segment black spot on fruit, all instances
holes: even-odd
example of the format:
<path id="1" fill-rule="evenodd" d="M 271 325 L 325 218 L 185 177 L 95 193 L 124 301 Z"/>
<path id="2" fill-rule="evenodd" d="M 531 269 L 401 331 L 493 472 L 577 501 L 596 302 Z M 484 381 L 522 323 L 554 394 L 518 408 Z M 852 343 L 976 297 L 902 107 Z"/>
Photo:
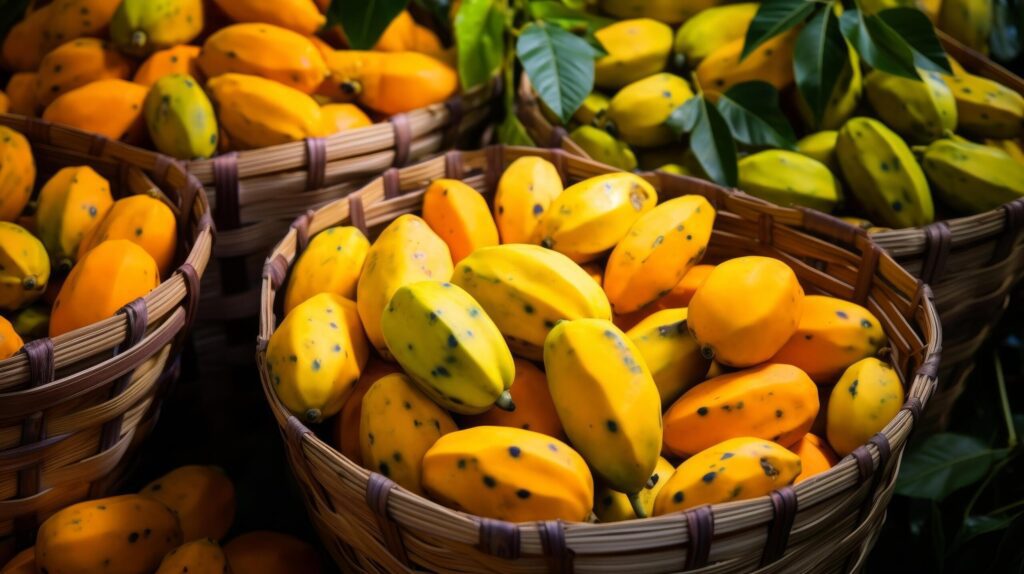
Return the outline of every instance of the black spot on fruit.
<path id="1" fill-rule="evenodd" d="M 131 532 L 128 537 L 129 544 L 130 543 L 136 543 L 140 536 L 138 532 Z"/>
<path id="2" fill-rule="evenodd" d="M 702 478 L 703 483 L 709 483 L 713 482 L 717 475 L 718 474 L 714 471 L 706 473 Z"/>
<path id="3" fill-rule="evenodd" d="M 840 310 L 836 312 L 836 314 L 839 318 L 846 319 L 848 318 L 848 314 L 845 312 Z"/>
<path id="4" fill-rule="evenodd" d="M 608 431 L 614 433 L 618 432 L 618 425 L 616 421 L 612 420 L 608 420 L 607 422 L 606 420 L 606 427 Z"/>
<path id="5" fill-rule="evenodd" d="M 494 478 L 488 475 L 483 475 L 483 482 L 488 488 L 492 488 L 496 487 L 497 482 Z"/>
<path id="6" fill-rule="evenodd" d="M 530 491 L 526 489 L 518 489 L 516 492 L 517 497 L 521 499 L 526 499 L 530 497 L 531 495 Z"/>
<path id="7" fill-rule="evenodd" d="M 856 397 L 857 395 L 857 388 L 859 384 L 859 380 L 855 379 L 851 384 L 848 389 L 849 392 L 852 397 Z"/>
<path id="8" fill-rule="evenodd" d="M 461 469 L 465 469 L 467 464 L 467 462 L 465 458 L 460 458 L 457 462 L 457 466 Z"/>
<path id="9" fill-rule="evenodd" d="M 390 475 L 390 469 L 389 465 L 385 462 L 381 462 L 379 465 L 379 470 L 381 474 L 387 477 L 391 476 Z"/>
<path id="10" fill-rule="evenodd" d="M 779 471 L 771 463 L 766 457 L 761 457 L 760 461 L 760 465 L 764 473 L 769 477 L 773 478 L 779 476 Z"/>
<path id="11" fill-rule="evenodd" d="M 520 447 L 516 446 L 512 446 L 510 447 L 509 448 L 509 454 L 514 458 L 519 458 L 521 455 L 521 451 Z"/>
<path id="12" fill-rule="evenodd" d="M 700 416 L 706 416 L 708 412 L 708 408 L 706 407 L 699 407 L 697 410 L 697 414 Z"/>
<path id="13" fill-rule="evenodd" d="M 783 412 L 781 409 L 777 409 L 775 412 L 776 419 L 777 418 L 782 418 L 783 416 Z"/>
<path id="14" fill-rule="evenodd" d="M 861 326 L 864 328 L 871 328 L 872 326 L 872 322 L 866 319 L 862 319 L 861 322 Z"/>
<path id="15" fill-rule="evenodd" d="M 727 452 L 722 454 L 720 461 L 721 460 L 726 460 L 733 457 L 734 455 L 733 453 Z"/>
<path id="16" fill-rule="evenodd" d="M 681 504 L 684 500 L 684 493 L 681 491 L 677 491 L 673 496 L 672 501 L 677 504 Z"/>

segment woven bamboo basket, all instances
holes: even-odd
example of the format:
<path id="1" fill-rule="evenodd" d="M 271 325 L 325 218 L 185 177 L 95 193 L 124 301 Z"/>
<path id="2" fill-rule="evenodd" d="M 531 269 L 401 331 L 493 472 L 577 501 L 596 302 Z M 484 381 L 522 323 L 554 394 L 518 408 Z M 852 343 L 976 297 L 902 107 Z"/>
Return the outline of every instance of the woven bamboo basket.
<path id="1" fill-rule="evenodd" d="M 828 472 L 763 498 L 700 508 L 641 521 L 606 524 L 547 522 L 515 524 L 483 519 L 439 506 L 352 462 L 288 412 L 276 396 L 265 367 L 266 345 L 276 326 L 275 303 L 288 270 L 313 234 L 333 225 L 346 224 L 365 230 L 370 237 L 401 214 L 420 211 L 424 188 L 436 178 L 459 178 L 491 199 L 501 172 L 515 159 L 531 154 L 552 160 L 567 183 L 615 170 L 610 167 L 560 151 L 496 146 L 475 152 L 454 152 L 409 168 L 390 170 L 353 195 L 300 217 L 273 251 L 264 268 L 257 357 L 265 393 L 285 439 L 288 460 L 300 484 L 313 524 L 343 571 L 400 572 L 422 569 L 447 572 L 663 572 L 706 568 L 710 572 L 840 571 L 859 568 L 884 518 L 902 451 L 917 417 L 933 391 L 940 346 L 940 326 L 928 287 L 902 269 L 876 245 L 825 214 L 775 206 L 703 181 L 664 174 L 644 174 L 664 199 L 685 194 L 702 194 L 719 210 L 708 256 L 713 261 L 752 253 L 776 257 L 791 265 L 809 293 L 825 293 L 862 303 L 878 316 L 891 340 L 890 356 L 907 388 L 907 403 L 886 428 Z"/>
<path id="2" fill-rule="evenodd" d="M 929 226 L 889 231 L 872 235 L 872 239 L 909 271 L 932 287 L 937 308 L 946 331 L 939 375 L 941 384 L 918 426 L 920 432 L 934 432 L 946 427 L 953 406 L 974 366 L 974 357 L 1006 309 L 1013 286 L 1024 278 L 1024 200 L 1018 200 L 982 214 L 933 223 Z M 560 149 L 584 157 L 589 157 L 568 135 L 564 127 L 553 125 L 541 112 L 537 98 L 525 76 L 518 90 L 518 115 L 537 144 Z M 975 51 L 968 48 L 940 31 L 939 35 L 947 52 L 972 73 L 995 80 L 1024 95 L 1024 80 Z"/>
<path id="3" fill-rule="evenodd" d="M 23 133 L 31 143 L 36 160 L 39 186 L 59 168 L 87 164 L 110 181 L 114 197 L 148 193 L 170 205 L 178 220 L 178 268 L 153 291 L 125 306 L 113 317 L 63 335 L 30 341 L 19 354 L 0 362 L 0 563 L 5 562 L 15 550 L 32 542 L 39 524 L 53 512 L 80 500 L 100 496 L 113 489 L 131 461 L 134 452 L 158 418 L 162 393 L 179 372 L 179 353 L 198 306 L 200 281 L 212 251 L 213 225 L 200 183 L 169 158 L 98 136 L 22 116 L 0 115 L 0 124 Z"/>
<path id="4" fill-rule="evenodd" d="M 488 124 L 501 88 L 498 81 L 457 96 L 444 103 L 393 116 L 389 121 L 333 135 L 254 150 L 228 153 L 211 159 L 186 162 L 186 169 L 204 185 L 219 235 L 214 254 L 216 261 L 205 278 L 196 339 L 206 358 L 216 357 L 206 366 L 248 364 L 251 360 L 251 338 L 258 309 L 260 270 L 267 253 L 295 217 L 308 209 L 342 198 L 390 167 L 406 165 L 452 147 L 482 130 Z"/>

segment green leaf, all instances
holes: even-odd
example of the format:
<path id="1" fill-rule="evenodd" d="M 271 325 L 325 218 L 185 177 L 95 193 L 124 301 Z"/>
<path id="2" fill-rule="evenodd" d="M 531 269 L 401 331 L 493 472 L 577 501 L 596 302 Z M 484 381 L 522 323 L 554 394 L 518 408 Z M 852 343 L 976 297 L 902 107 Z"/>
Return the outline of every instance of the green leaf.
<path id="1" fill-rule="evenodd" d="M 1002 516 L 971 516 L 966 519 L 962 525 L 953 542 L 950 553 L 952 553 L 976 537 L 1006 529 L 1019 517 L 1024 516 L 1024 512 L 1015 514 Z"/>
<path id="2" fill-rule="evenodd" d="M 989 470 L 993 462 L 1004 456 L 1006 451 L 991 449 L 974 437 L 952 433 L 940 433 L 930 437 L 905 455 L 896 486 L 896 492 L 905 496 L 940 501 L 954 491 L 981 480 Z"/>
<path id="3" fill-rule="evenodd" d="M 690 148 L 701 167 L 712 181 L 724 186 L 735 187 L 737 179 L 737 154 L 734 141 L 728 125 L 716 107 L 709 102 L 701 95 L 690 99 L 674 111 L 666 122 L 668 126 L 678 133 L 689 133 Z"/>
<path id="4" fill-rule="evenodd" d="M 607 54 L 604 48 L 594 35 L 597 30 L 614 23 L 614 20 L 587 13 L 581 10 L 575 9 L 554 1 L 540 1 L 527 4 L 530 17 L 535 20 L 543 21 L 560 27 L 574 34 L 585 38 L 591 46 L 597 50 L 599 57 Z"/>
<path id="5" fill-rule="evenodd" d="M 902 40 L 908 45 L 912 52 L 914 62 L 917 67 L 937 72 L 951 74 L 951 69 L 944 51 L 931 22 L 925 14 L 916 8 L 901 7 L 888 9 L 881 11 L 877 15 L 888 27 L 895 31 Z"/>
<path id="6" fill-rule="evenodd" d="M 517 41 L 516 49 L 520 62 L 541 99 L 563 123 L 567 123 L 594 87 L 594 59 L 597 53 L 586 41 L 556 26 L 542 23 L 530 23 L 524 28 Z"/>
<path id="7" fill-rule="evenodd" d="M 510 145 L 528 146 L 533 147 L 535 144 L 524 125 L 520 121 L 514 114 L 508 114 L 498 128 L 498 139 L 500 143 Z"/>
<path id="8" fill-rule="evenodd" d="M 458 70 L 462 88 L 467 89 L 486 83 L 500 68 L 503 62 L 505 42 L 505 12 L 506 6 L 502 0 L 464 0 L 455 18 L 455 37 L 458 48 Z"/>
<path id="9" fill-rule="evenodd" d="M 700 117 L 702 108 L 701 98 L 694 97 L 689 99 L 680 106 L 674 110 L 670 116 L 666 121 L 666 125 L 674 131 L 677 135 L 681 135 L 689 133 L 694 129 Z"/>
<path id="10" fill-rule="evenodd" d="M 794 63 L 794 74 L 798 89 L 812 112 L 816 125 L 820 123 L 843 70 L 850 65 L 849 52 L 839 28 L 839 21 L 832 10 L 822 10 L 817 13 L 800 33 L 796 41 Z"/>
<path id="11" fill-rule="evenodd" d="M 809 0 L 765 0 L 761 4 L 747 31 L 743 50 L 741 54 L 741 60 L 766 41 L 780 34 L 785 32 L 802 22 L 818 7 L 832 8 L 830 4 L 819 4 Z"/>
<path id="12" fill-rule="evenodd" d="M 920 81 L 915 68 L 913 53 L 910 47 L 898 34 L 876 15 L 864 16 L 858 9 L 851 9 L 844 12 L 840 18 L 840 28 L 843 35 L 853 46 L 863 60 L 875 68 L 896 75 Z"/>
<path id="13" fill-rule="evenodd" d="M 738 84 L 732 87 L 718 99 L 716 105 L 723 118 L 728 125 L 734 139 L 747 145 L 792 149 L 795 145 L 796 138 L 791 126 L 779 107 L 779 95 L 774 86 L 765 82 L 753 81 Z"/>
<path id="14" fill-rule="evenodd" d="M 328 10 L 329 23 L 340 23 L 351 48 L 359 50 L 369 50 L 374 46 L 393 19 L 406 7 L 408 0 L 332 0 Z"/>

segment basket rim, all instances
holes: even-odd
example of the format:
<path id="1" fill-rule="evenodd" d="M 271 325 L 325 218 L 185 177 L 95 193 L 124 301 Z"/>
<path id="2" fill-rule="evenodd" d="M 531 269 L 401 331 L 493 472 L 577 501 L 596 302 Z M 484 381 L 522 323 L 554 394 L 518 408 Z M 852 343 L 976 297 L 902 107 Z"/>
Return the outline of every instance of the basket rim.
<path id="1" fill-rule="evenodd" d="M 796 501 L 813 506 L 829 498 L 831 488 L 843 493 L 866 480 L 864 472 L 879 478 L 888 460 L 889 448 L 902 450 L 914 422 L 934 390 L 941 343 L 941 325 L 928 288 L 900 267 L 864 235 L 851 233 L 833 217 L 806 209 L 785 208 L 702 181 L 658 172 L 643 174 L 660 181 L 684 179 L 696 185 L 710 186 L 722 190 L 749 213 L 746 217 L 761 223 L 775 221 L 816 236 L 827 235 L 864 257 L 875 257 L 893 273 L 916 285 L 921 296 L 912 299 L 913 317 L 919 328 L 923 325 L 929 329 L 920 366 L 907 384 L 907 402 L 885 428 L 855 455 L 848 455 L 829 471 L 792 486 Z M 385 190 L 383 198 L 371 198 L 371 208 L 388 202 L 396 206 L 387 219 L 412 211 L 398 191 L 399 171 L 394 168 L 353 195 L 298 218 L 267 259 L 262 278 L 260 320 L 256 355 L 264 392 L 293 456 L 288 458 L 293 467 L 312 457 L 330 460 L 343 470 L 340 479 L 368 487 L 384 478 L 354 463 L 322 439 L 286 409 L 274 393 L 265 363 L 267 344 L 276 326 L 273 307 L 276 291 L 283 286 L 289 264 L 279 251 L 296 247 L 315 232 L 343 222 L 365 228 L 367 219 L 362 195 Z M 450 509 L 385 480 L 391 493 L 379 512 L 417 528 L 428 528 L 431 524 L 422 520 L 407 520 L 414 509 L 447 520 L 445 531 L 432 530 L 434 535 L 458 543 L 475 542 L 479 529 L 495 521 Z M 692 539 L 688 525 L 695 509 L 642 520 L 622 523 L 563 523 L 565 537 L 626 534 L 652 525 L 660 529 L 659 534 L 672 533 L 675 543 L 685 544 Z M 718 519 L 745 517 L 741 524 L 721 534 L 767 525 L 775 514 L 774 495 L 708 506 Z M 561 150 L 492 146 L 476 152 L 450 152 L 443 159 L 449 167 L 463 156 L 479 157 L 500 150 L 545 157 L 557 163 L 567 159 L 613 171 L 621 171 L 590 160 L 572 156 Z M 546 523 L 516 523 L 524 553 L 540 554 Z M 325 215 L 333 206 L 345 203 L 350 207 L 350 214 L 340 219 Z"/>

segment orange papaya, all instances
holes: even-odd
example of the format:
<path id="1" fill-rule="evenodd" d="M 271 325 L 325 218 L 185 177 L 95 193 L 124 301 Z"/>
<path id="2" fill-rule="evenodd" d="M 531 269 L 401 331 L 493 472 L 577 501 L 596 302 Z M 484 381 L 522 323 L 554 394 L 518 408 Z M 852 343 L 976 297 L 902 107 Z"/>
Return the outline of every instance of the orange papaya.
<path id="1" fill-rule="evenodd" d="M 15 330 L 13 325 L 5 318 L 0 315 L 0 360 L 6 359 L 18 353 L 24 344 L 20 336 Z"/>
<path id="2" fill-rule="evenodd" d="M 21 133 L 0 125 L 0 221 L 13 221 L 21 215 L 29 201 L 35 184 L 36 168 L 34 156 L 28 141 Z"/>
<path id="3" fill-rule="evenodd" d="M 0 570 L 0 574 L 37 574 L 35 562 L 35 551 L 34 547 L 28 547 L 17 554 Z"/>
<path id="4" fill-rule="evenodd" d="M 353 101 L 382 114 L 393 115 L 441 103 L 455 94 L 458 89 L 458 78 L 454 68 L 430 56 L 416 52 L 369 52 L 349 50 L 337 50 L 325 59 L 331 75 L 325 83 L 326 94 L 340 101 Z"/>
<path id="5" fill-rule="evenodd" d="M 129 79 L 132 71 L 132 63 L 104 41 L 94 38 L 79 38 L 61 45 L 43 57 L 38 72 L 35 98 L 38 105 L 45 107 L 62 94 L 97 80 L 108 79 Z"/>
<path id="6" fill-rule="evenodd" d="M 427 189 L 423 198 L 422 217 L 433 230 L 448 245 L 454 265 L 458 263 L 478 249 L 499 244 L 498 232 L 486 201 L 480 193 L 460 180 L 440 179 L 434 181 Z"/>
<path id="7" fill-rule="evenodd" d="M 803 469 L 794 481 L 798 483 L 828 470 L 838 462 L 838 457 L 826 441 L 816 435 L 809 433 L 789 449 L 800 457 Z"/>
<path id="8" fill-rule="evenodd" d="M 196 78 L 201 77 L 197 61 L 201 51 L 200 46 L 188 45 L 179 45 L 167 49 L 154 52 L 141 64 L 134 76 L 133 81 L 138 84 L 151 87 L 156 81 L 165 76 L 175 73 L 187 75 Z"/>
<path id="9" fill-rule="evenodd" d="M 12 75 L 6 87 L 6 93 L 9 100 L 9 112 L 29 116 L 35 116 L 38 112 L 39 107 L 36 97 L 36 86 L 38 74 L 35 72 L 20 72 Z"/>
<path id="10" fill-rule="evenodd" d="M 657 307 L 664 309 L 688 307 L 693 297 L 697 290 L 704 282 L 716 265 L 695 265 L 684 275 L 682 280 L 657 302 Z"/>
<path id="11" fill-rule="evenodd" d="M 369 360 L 360 375 L 359 379 L 346 399 L 341 411 L 338 416 L 334 417 L 333 436 L 333 445 L 344 455 L 358 464 L 363 465 L 360 442 L 360 423 L 363 398 L 375 382 L 386 375 L 403 372 L 395 363 L 385 361 L 374 355 Z"/>
<path id="12" fill-rule="evenodd" d="M 37 70 L 42 59 L 48 50 L 44 46 L 44 35 L 49 36 L 48 23 L 55 4 L 59 3 L 46 5 L 30 12 L 21 21 L 16 23 L 9 31 L 4 39 L 2 47 L 2 59 L 6 68 L 23 73 Z"/>
<path id="13" fill-rule="evenodd" d="M 279 0 L 275 2 L 267 2 L 263 0 L 214 0 L 215 4 L 234 21 L 242 23 L 249 22 L 272 24 L 305 35 L 312 35 L 325 24 L 326 18 L 313 0 Z"/>
<path id="14" fill-rule="evenodd" d="M 289 535 L 268 531 L 255 531 L 238 536 L 225 545 L 224 550 L 232 571 L 237 574 L 290 574 L 294 573 L 313 574 L 321 574 L 320 559 L 315 549 L 307 543 Z"/>
<path id="15" fill-rule="evenodd" d="M 214 540 L 207 538 L 188 542 L 172 550 L 165 556 L 155 574 L 226 574 L 231 572 L 224 552 Z"/>
<path id="16" fill-rule="evenodd" d="M 62 94 L 46 107 L 42 116 L 44 120 L 65 125 L 86 131 L 98 133 L 112 139 L 124 139 L 130 142 L 137 141 L 142 137 L 145 128 L 142 112 L 142 105 L 148 92 L 147 87 L 120 79 L 107 79 L 95 81 Z"/>
<path id="17" fill-rule="evenodd" d="M 321 112 L 325 126 L 324 131 L 325 135 L 329 135 L 372 125 L 373 121 L 360 108 L 353 104 L 341 103 L 343 104 L 329 104 L 321 107 Z"/>
<path id="18" fill-rule="evenodd" d="M 142 495 L 160 501 L 172 510 L 179 519 L 185 542 L 204 539 L 220 540 L 225 536 L 233 523 L 235 512 L 235 492 L 233 483 L 219 467 L 190 465 L 177 468 L 151 482 L 140 491 Z"/>
<path id="19" fill-rule="evenodd" d="M 247 23 L 232 25 L 217 31 L 206 40 L 198 60 L 198 65 L 206 76 L 211 79 L 224 74 L 233 73 L 253 75 L 278 82 L 307 94 L 313 93 L 323 81 L 328 71 L 322 55 L 315 45 L 302 35 L 287 29 L 264 23 Z"/>
<path id="20" fill-rule="evenodd" d="M 549 390 L 544 372 L 532 363 L 521 358 L 514 358 L 515 376 L 510 392 L 516 408 L 513 412 L 496 407 L 477 415 L 471 415 L 460 417 L 461 426 L 465 428 L 481 426 L 503 426 L 535 431 L 565 441 L 565 435 Z"/>
<path id="21" fill-rule="evenodd" d="M 42 241 L 56 266 L 68 269 L 77 258 L 80 244 L 87 233 L 103 219 L 113 204 L 109 182 L 88 166 L 73 166 L 61 169 L 44 185 L 39 194 L 36 215 L 37 234 Z"/>
<path id="22" fill-rule="evenodd" d="M 79 245 L 77 257 L 81 259 L 84 255 L 101 243 L 110 239 L 126 239 L 143 247 L 155 260 L 162 276 L 166 276 L 172 269 L 177 242 L 177 233 L 176 220 L 171 209 L 160 200 L 144 195 L 135 195 L 115 201 L 99 223 L 88 230 Z"/>

